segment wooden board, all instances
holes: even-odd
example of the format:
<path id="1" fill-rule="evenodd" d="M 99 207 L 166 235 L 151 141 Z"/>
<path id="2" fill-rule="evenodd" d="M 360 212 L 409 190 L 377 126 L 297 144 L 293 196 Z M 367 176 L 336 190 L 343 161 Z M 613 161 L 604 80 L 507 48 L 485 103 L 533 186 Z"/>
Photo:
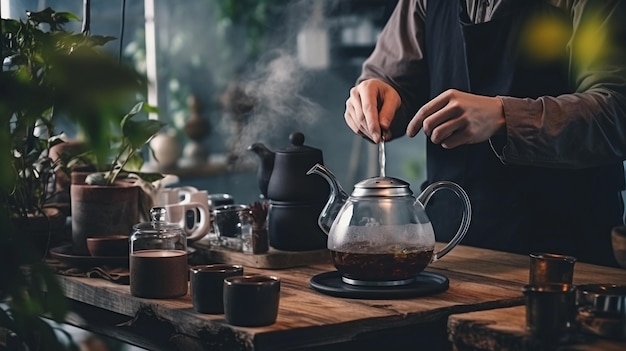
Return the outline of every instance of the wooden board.
<path id="1" fill-rule="evenodd" d="M 250 267 L 268 269 L 284 269 L 315 264 L 328 263 L 331 261 L 330 254 L 327 249 L 306 251 L 284 251 L 271 248 L 267 253 L 259 254 L 249 254 L 211 246 L 208 241 L 198 241 L 193 244 L 199 254 L 206 260 L 210 262 L 236 264 L 240 264 L 246 267 Z"/>
<path id="2" fill-rule="evenodd" d="M 315 350 L 390 349 L 415 349 L 415 343 L 424 342 L 436 350 L 450 349 L 445 326 L 449 316 L 474 311 L 524 305 L 522 287 L 528 278 L 528 257 L 467 247 L 459 246 L 441 260 L 429 266 L 428 270 L 445 275 L 450 281 L 449 290 L 434 295 L 400 299 L 378 300 L 340 298 L 325 295 L 312 289 L 309 284 L 312 276 L 335 269 L 331 263 L 308 265 L 279 270 L 274 270 L 246 267 L 245 272 L 273 275 L 281 279 L 280 305 L 277 322 L 269 326 L 254 328 L 239 327 L 228 324 L 223 315 L 198 314 L 192 307 L 190 294 L 174 299 L 157 300 L 132 297 L 128 286 L 115 284 L 105 280 L 60 276 L 66 297 L 97 309 L 83 315 L 93 321 L 103 322 L 102 311 L 126 317 L 134 329 L 141 320 L 151 319 L 164 328 L 157 333 L 151 323 L 143 336 L 162 344 L 183 338 L 187 341 L 196 340 L 202 347 L 197 349 L 273 351 L 301 349 Z M 577 265 L 576 279 L 580 282 L 605 282 L 626 281 L 626 270 L 587 265 Z M 166 349 L 195 350 L 181 342 Z M 523 323 L 523 317 L 517 316 L 517 323 Z M 330 349 L 328 345 L 342 345 Z M 429 336 L 434 342 L 426 341 Z M 403 345 L 395 345 L 401 340 Z"/>
<path id="3" fill-rule="evenodd" d="M 450 337 L 456 351 L 472 350 L 497 351 L 503 350 L 518 351 L 549 349 L 568 350 L 609 351 L 626 350 L 626 342 L 598 337 L 578 332 L 571 335 L 565 342 L 547 347 L 546 342 L 542 343 L 531 338 L 525 327 L 525 305 L 507 308 L 502 308 L 452 315 L 448 318 L 448 329 Z"/>
<path id="4" fill-rule="evenodd" d="M 223 315 L 200 314 L 193 310 L 190 294 L 174 299 L 142 299 L 130 295 L 128 286 L 114 284 L 106 280 L 60 276 L 66 296 L 73 300 L 127 317 L 133 327 L 136 321 L 151 319 L 153 325 L 157 321 L 169 332 L 147 333 L 144 337 L 170 339 L 182 335 L 199 341 L 205 349 L 236 350 L 290 350 L 315 347 L 348 342 L 366 346 L 381 343 L 398 342 L 397 330 L 409 332 L 401 337 L 410 338 L 422 329 L 437 324 L 444 332 L 446 319 L 449 314 L 480 309 L 519 305 L 522 301 L 520 285 L 496 278 L 485 278 L 452 272 L 445 272 L 451 281 L 449 290 L 435 295 L 412 298 L 387 300 L 372 300 L 337 298 L 319 293 L 310 288 L 309 281 L 313 275 L 335 268 L 330 264 L 278 270 L 265 270 L 246 267 L 247 273 L 275 275 L 281 279 L 280 303 L 277 322 L 269 326 L 254 328 L 239 327 L 228 324 Z M 100 321 L 104 319 L 93 311 L 84 317 Z M 447 340 L 447 336 L 441 332 L 442 339 L 437 341 L 440 345 Z M 188 349 L 176 345 L 173 349 Z"/>

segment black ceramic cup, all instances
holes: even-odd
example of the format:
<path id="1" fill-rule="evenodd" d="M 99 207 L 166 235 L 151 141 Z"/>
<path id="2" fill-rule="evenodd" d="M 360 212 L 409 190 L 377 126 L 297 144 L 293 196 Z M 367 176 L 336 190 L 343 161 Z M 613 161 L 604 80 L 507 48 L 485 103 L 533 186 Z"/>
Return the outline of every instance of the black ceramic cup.
<path id="1" fill-rule="evenodd" d="M 225 279 L 224 284 L 224 311 L 227 322 L 232 325 L 252 327 L 269 325 L 275 323 L 277 318 L 280 294 L 280 279 L 274 276 L 258 275 L 243 275 L 245 276 L 230 277 Z"/>
<path id="2" fill-rule="evenodd" d="M 241 265 L 221 264 L 211 264 L 209 265 L 202 265 L 191 267 L 190 272 L 192 303 L 195 310 L 200 313 L 215 314 L 220 314 L 224 313 L 223 291 L 224 279 L 230 277 L 243 275 L 243 268 Z"/>

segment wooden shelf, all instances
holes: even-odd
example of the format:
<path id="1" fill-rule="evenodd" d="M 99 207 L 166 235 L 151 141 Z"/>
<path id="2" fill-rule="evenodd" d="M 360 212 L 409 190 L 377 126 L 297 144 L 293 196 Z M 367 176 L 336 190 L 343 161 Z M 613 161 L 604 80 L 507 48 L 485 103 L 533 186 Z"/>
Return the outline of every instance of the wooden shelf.
<path id="1" fill-rule="evenodd" d="M 226 157 L 218 156 L 214 156 L 205 163 L 200 165 L 187 167 L 181 166 L 173 168 L 160 169 L 154 164 L 150 164 L 144 165 L 144 171 L 154 171 L 177 176 L 181 178 L 187 178 L 204 176 L 246 172 L 252 172 L 256 170 L 258 165 L 252 162 L 228 162 Z"/>
<path id="2" fill-rule="evenodd" d="M 166 173 L 171 174 L 178 176 L 182 178 L 191 177 L 210 175 L 215 175 L 232 173 L 239 172 L 251 172 L 257 169 L 256 167 L 249 165 L 241 166 L 237 166 L 225 164 L 213 164 L 207 163 L 207 164 L 195 167 L 183 168 L 170 169 L 165 171 Z"/>

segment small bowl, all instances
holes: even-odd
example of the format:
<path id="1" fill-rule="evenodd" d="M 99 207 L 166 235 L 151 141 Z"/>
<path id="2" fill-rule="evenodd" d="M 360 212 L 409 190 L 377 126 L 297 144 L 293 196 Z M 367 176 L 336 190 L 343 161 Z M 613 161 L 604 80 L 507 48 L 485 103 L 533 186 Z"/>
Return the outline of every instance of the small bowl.
<path id="1" fill-rule="evenodd" d="M 576 287 L 577 293 L 577 305 L 579 309 L 585 309 L 598 315 L 611 316 L 621 318 L 626 318 L 626 285 L 606 284 L 587 284 L 585 285 L 580 285 Z"/>
<path id="2" fill-rule="evenodd" d="M 124 235 L 108 235 L 110 236 L 94 237 L 88 237 L 86 240 L 88 250 L 91 256 L 104 257 L 118 257 L 129 256 L 129 237 Z"/>

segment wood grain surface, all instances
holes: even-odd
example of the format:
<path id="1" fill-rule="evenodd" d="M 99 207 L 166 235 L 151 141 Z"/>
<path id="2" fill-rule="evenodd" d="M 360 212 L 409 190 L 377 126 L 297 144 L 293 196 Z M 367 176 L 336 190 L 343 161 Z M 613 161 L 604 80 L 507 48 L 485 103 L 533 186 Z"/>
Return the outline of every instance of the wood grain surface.
<path id="1" fill-rule="evenodd" d="M 525 325 L 526 321 L 525 306 L 517 306 L 508 308 L 503 308 L 451 315 L 448 320 L 448 327 L 450 340 L 453 344 L 455 350 L 460 351 L 470 350 L 475 351 L 498 351 L 502 350 L 515 351 L 558 350 L 619 351 L 626 350 L 626 342 L 608 338 L 599 337 L 589 334 L 578 332 L 573 333 L 562 341 L 552 339 L 545 341 L 535 341 L 526 330 Z"/>
<path id="2" fill-rule="evenodd" d="M 222 315 L 199 314 L 192 309 L 190 294 L 176 299 L 156 300 L 137 298 L 130 295 L 129 287 L 98 279 L 60 276 L 67 297 L 80 303 L 133 319 L 148 314 L 169 324 L 172 329 L 171 334 L 195 340 L 207 348 L 242 350 L 277 350 L 310 349 L 336 344 L 342 344 L 363 340 L 377 340 L 383 343 L 424 330 L 435 329 L 446 339 L 446 323 L 449 315 L 482 310 L 523 305 L 524 301 L 521 289 L 528 279 L 528 257 L 462 246 L 458 246 L 441 260 L 432 264 L 427 270 L 445 275 L 450 281 L 448 290 L 435 295 L 410 298 L 382 300 L 369 300 L 332 297 L 313 290 L 309 284 L 310 278 L 319 273 L 335 270 L 331 264 L 315 264 L 277 270 L 270 270 L 244 266 L 245 273 L 256 273 L 278 276 L 281 280 L 281 293 L 277 323 L 265 327 L 247 328 L 229 325 Z M 582 283 L 626 281 L 626 270 L 607 268 L 577 264 L 574 279 Z M 430 345 L 436 348 L 446 345 Z"/>
<path id="3" fill-rule="evenodd" d="M 283 269 L 321 263 L 331 263 L 330 254 L 328 249 L 304 251 L 284 251 L 271 248 L 267 253 L 259 254 L 249 254 L 213 246 L 206 240 L 199 240 L 192 245 L 197 249 L 197 253 L 201 255 L 209 262 L 215 262 L 235 264 L 241 264 L 248 267 L 271 269 Z"/>

